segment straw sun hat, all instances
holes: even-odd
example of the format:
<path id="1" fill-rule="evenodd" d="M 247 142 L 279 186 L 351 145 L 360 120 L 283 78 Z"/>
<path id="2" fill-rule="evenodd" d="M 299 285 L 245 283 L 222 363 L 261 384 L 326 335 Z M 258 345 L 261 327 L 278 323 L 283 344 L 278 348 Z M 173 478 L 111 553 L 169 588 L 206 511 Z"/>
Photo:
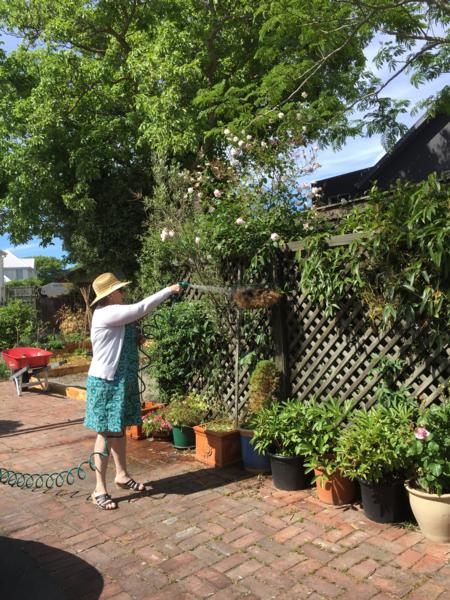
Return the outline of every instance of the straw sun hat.
<path id="1" fill-rule="evenodd" d="M 114 274 L 109 272 L 99 275 L 93 282 L 93 289 L 96 295 L 95 299 L 91 302 L 91 306 L 103 298 L 104 298 L 113 292 L 121 288 L 130 284 L 132 282 L 126 281 L 122 281 L 118 280 Z"/>

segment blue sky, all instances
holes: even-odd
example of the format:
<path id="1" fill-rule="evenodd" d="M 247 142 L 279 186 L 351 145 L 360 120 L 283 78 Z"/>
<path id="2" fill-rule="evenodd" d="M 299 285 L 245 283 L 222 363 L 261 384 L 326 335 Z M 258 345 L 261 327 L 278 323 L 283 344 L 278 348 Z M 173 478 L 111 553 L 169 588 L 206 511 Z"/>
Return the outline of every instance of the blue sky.
<path id="1" fill-rule="evenodd" d="M 320 150 L 317 155 L 317 160 L 322 166 L 313 173 L 312 179 L 317 180 L 368 167 L 376 163 L 384 154 L 380 136 L 374 136 L 370 138 L 361 138 L 349 139 L 343 148 L 336 153 L 331 149 Z M 386 87 L 381 95 L 399 98 L 407 98 L 414 104 L 421 99 L 438 91 L 446 85 L 450 85 L 450 75 L 446 75 L 431 83 L 427 83 L 425 87 L 415 88 L 409 83 L 407 76 L 401 75 Z M 0 236 L 0 249 L 7 249 L 13 252 L 17 257 L 23 257 L 39 255 L 52 256 L 61 258 L 63 254 L 62 246 L 60 240 L 55 239 L 51 245 L 44 248 L 40 246 L 38 238 L 33 238 L 29 243 L 14 247 L 7 236 Z M 3 49 L 8 52 L 15 48 L 17 44 L 17 39 L 0 33 L 0 40 L 3 44 Z M 374 56 L 381 40 L 375 39 L 366 51 L 366 55 L 370 58 Z M 418 120 L 420 115 L 412 117 L 407 113 L 401 120 L 406 126 L 410 127 Z M 378 73 L 382 80 L 388 76 L 387 68 Z"/>

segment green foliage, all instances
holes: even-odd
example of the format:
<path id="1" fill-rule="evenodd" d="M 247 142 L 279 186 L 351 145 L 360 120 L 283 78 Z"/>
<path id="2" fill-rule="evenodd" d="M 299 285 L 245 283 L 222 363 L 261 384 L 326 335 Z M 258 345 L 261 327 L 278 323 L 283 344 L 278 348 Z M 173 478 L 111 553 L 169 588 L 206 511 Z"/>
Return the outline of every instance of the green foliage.
<path id="1" fill-rule="evenodd" d="M 203 421 L 208 411 L 208 405 L 207 398 L 203 395 L 191 392 L 186 396 L 179 395 L 172 397 L 169 404 L 164 410 L 165 418 L 169 421 L 171 425 L 180 427 L 185 426 L 192 426 L 197 425 Z"/>
<path id="2" fill-rule="evenodd" d="M 438 181 L 434 174 L 426 180 L 420 184 L 399 183 L 391 192 L 381 192 L 375 188 L 371 192 L 367 206 L 352 211 L 336 233 L 365 232 L 364 237 L 346 247 L 330 248 L 323 241 L 328 234 L 311 235 L 305 241 L 305 253 L 299 258 L 302 269 L 301 285 L 310 295 L 312 299 L 322 304 L 329 315 L 341 307 L 350 291 L 366 305 L 372 319 L 384 326 L 403 321 L 420 331 L 424 329 L 437 343 L 444 345 L 447 340 L 450 321 L 450 230 L 449 211 L 450 193 L 448 185 Z"/>
<path id="3" fill-rule="evenodd" d="M 29 343 L 34 339 L 37 328 L 37 315 L 35 310 L 31 305 L 18 301 L 13 301 L 4 306 L 0 307 L 0 349 L 2 350 L 19 345 L 24 342 Z"/>
<path id="4" fill-rule="evenodd" d="M 412 405 L 386 407 L 378 404 L 370 409 L 362 408 L 353 412 L 349 423 L 340 436 L 336 448 L 336 458 L 340 471 L 346 476 L 352 479 L 358 478 L 373 483 L 379 482 L 391 477 L 405 476 L 411 463 L 408 452 L 411 442 L 412 423 L 415 417 L 416 411 Z"/>
<path id="5" fill-rule="evenodd" d="M 305 418 L 305 405 L 297 400 L 293 399 L 283 403 L 275 403 L 265 408 L 263 408 L 250 419 L 250 425 L 253 430 L 253 435 L 251 443 L 260 454 L 269 451 L 282 456 L 301 456 L 302 441 L 308 427 L 308 424 Z"/>
<path id="6" fill-rule="evenodd" d="M 9 378 L 10 374 L 11 374 L 10 370 L 5 363 L 3 359 L 4 358 L 0 358 L 0 380 Z"/>
<path id="7" fill-rule="evenodd" d="M 300 445 L 300 454 L 305 457 L 305 466 L 309 472 L 319 468 L 325 477 L 330 477 L 338 468 L 338 463 L 336 459 L 336 449 L 339 441 L 339 437 L 344 428 L 345 423 L 354 405 L 351 400 L 342 400 L 329 397 L 320 403 L 313 399 L 305 403 L 305 413 L 304 418 L 308 425 L 305 429 Z"/>
<path id="8" fill-rule="evenodd" d="M 364 1 L 265 0 L 256 4 L 248 0 L 199 3 L 194 0 L 161 0 L 155 4 L 125 0 L 90 2 L 79 0 L 0 0 L 0 24 L 3 29 L 22 37 L 23 43 L 9 55 L 0 54 L 0 101 L 3 113 L 0 125 L 0 207 L 2 226 L 20 244 L 36 234 L 48 245 L 55 235 L 61 237 L 72 259 L 101 270 L 134 271 L 145 219 L 143 197 L 152 194 L 153 182 L 150 163 L 153 151 L 166 151 L 186 165 L 195 165 L 198 157 L 225 153 L 227 146 L 220 134 L 224 125 L 271 143 L 274 138 L 298 147 L 311 138 L 340 145 L 348 134 L 384 132 L 388 144 L 401 132 L 400 117 L 408 104 L 378 95 L 382 83 L 367 70 L 364 49 L 379 31 L 391 34 L 376 56 L 377 64 L 402 73 L 405 59 L 415 83 L 432 80 L 448 70 L 448 39 L 434 31 L 445 31 L 450 18 L 441 1 L 401 4 L 376 0 L 369 11 Z M 348 115 L 355 105 L 365 117 L 354 123 Z M 426 44 L 416 50 L 416 42 Z"/>
<path id="9" fill-rule="evenodd" d="M 218 417 L 206 421 L 201 423 L 201 427 L 207 431 L 216 432 L 230 432 L 234 430 L 235 428 L 234 418 L 227 416 L 218 416 Z"/>
<path id="10" fill-rule="evenodd" d="M 41 279 L 37 278 L 28 278 L 30 279 L 12 280 L 6 283 L 6 287 L 37 287 L 42 285 Z"/>
<path id="11" fill-rule="evenodd" d="M 42 256 L 35 256 L 35 265 L 37 273 L 37 276 L 43 285 L 57 281 L 63 276 L 65 269 L 65 261 L 54 257 Z"/>
<path id="12" fill-rule="evenodd" d="M 412 473 L 412 483 L 427 493 L 436 494 L 450 493 L 450 400 L 446 399 L 441 403 L 422 409 L 416 424 L 417 426 L 410 436 L 409 455 L 413 462 Z"/>
<path id="13" fill-rule="evenodd" d="M 151 359 L 150 372 L 157 381 L 162 400 L 177 394 L 186 395 L 195 374 L 200 373 L 214 388 L 214 383 L 219 381 L 221 376 L 220 365 L 226 343 L 224 336 L 218 331 L 215 321 L 211 316 L 206 303 L 201 301 L 192 302 L 186 301 L 180 301 L 160 308 L 149 320 L 150 337 L 154 343 L 149 348 L 149 354 Z"/>

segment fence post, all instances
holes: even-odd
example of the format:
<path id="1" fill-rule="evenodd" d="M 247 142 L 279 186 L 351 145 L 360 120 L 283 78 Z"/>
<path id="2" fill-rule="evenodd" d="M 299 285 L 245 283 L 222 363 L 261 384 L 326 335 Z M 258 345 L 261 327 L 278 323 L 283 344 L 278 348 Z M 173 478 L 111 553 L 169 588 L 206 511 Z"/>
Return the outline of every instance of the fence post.
<path id="1" fill-rule="evenodd" d="M 290 396 L 291 390 L 289 363 L 289 352 L 288 339 L 286 325 L 287 318 L 286 303 L 284 295 L 280 301 L 272 307 L 271 318 L 272 333 L 275 350 L 274 362 L 281 374 L 280 385 L 280 391 L 281 399 L 284 400 Z M 280 257 L 277 257 L 273 266 L 273 281 L 278 287 L 282 287 L 283 283 L 283 271 Z"/>

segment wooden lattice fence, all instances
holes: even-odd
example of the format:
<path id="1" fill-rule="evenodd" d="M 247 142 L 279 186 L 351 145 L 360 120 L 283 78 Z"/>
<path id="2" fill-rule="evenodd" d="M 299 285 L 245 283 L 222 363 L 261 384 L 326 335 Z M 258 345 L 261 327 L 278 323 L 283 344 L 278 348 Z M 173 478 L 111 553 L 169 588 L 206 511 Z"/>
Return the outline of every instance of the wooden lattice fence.
<path id="1" fill-rule="evenodd" d="M 316 305 L 304 294 L 299 291 L 299 267 L 292 252 L 287 251 L 278 270 L 278 279 L 285 289 L 293 290 L 276 308 L 258 310 L 257 326 L 271 330 L 274 348 L 274 359 L 284 376 L 284 395 L 302 400 L 314 396 L 319 399 L 328 396 L 351 399 L 358 405 L 370 406 L 375 400 L 375 392 L 381 382 L 382 374 L 376 370 L 385 359 L 401 359 L 404 366 L 398 378 L 398 385 L 408 386 L 412 394 L 427 404 L 438 401 L 449 391 L 450 379 L 450 347 L 439 349 L 423 344 L 424 332 L 417 328 L 398 325 L 390 329 L 383 329 L 369 318 L 364 307 L 349 293 L 340 311 L 332 317 L 326 316 L 322 307 Z M 223 364 L 223 376 L 219 394 L 232 414 L 237 403 L 240 412 L 247 401 L 249 381 L 251 373 L 248 366 L 235 371 L 238 340 L 234 335 L 229 349 L 229 353 Z M 241 336 L 239 353 L 241 357 L 252 350 Z M 353 241 L 340 236 L 341 240 L 332 239 L 330 245 Z M 200 374 L 193 386 L 200 390 L 203 383 Z M 230 305 L 231 316 L 236 323 L 238 311 Z M 191 290 L 191 297 L 198 297 L 199 291 Z"/>

